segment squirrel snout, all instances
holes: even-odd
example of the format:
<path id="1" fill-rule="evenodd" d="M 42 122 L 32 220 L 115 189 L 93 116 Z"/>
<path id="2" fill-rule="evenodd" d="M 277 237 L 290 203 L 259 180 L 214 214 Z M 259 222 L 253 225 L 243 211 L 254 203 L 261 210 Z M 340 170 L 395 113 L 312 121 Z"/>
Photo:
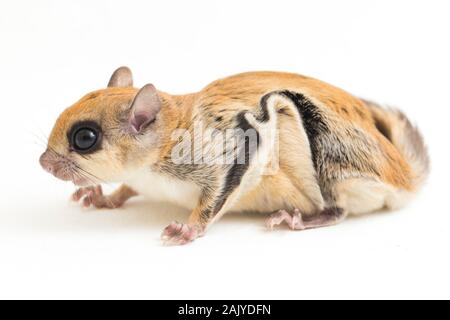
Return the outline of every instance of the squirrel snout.
<path id="1" fill-rule="evenodd" d="M 54 174 L 55 170 L 54 162 L 52 161 L 51 161 L 48 150 L 47 150 L 40 156 L 39 160 L 40 164 L 44 170 L 52 174 Z"/>
<path id="2" fill-rule="evenodd" d="M 39 161 L 43 169 L 57 178 L 65 181 L 69 181 L 74 179 L 73 169 L 68 165 L 67 159 L 55 153 L 48 149 L 40 156 Z"/>

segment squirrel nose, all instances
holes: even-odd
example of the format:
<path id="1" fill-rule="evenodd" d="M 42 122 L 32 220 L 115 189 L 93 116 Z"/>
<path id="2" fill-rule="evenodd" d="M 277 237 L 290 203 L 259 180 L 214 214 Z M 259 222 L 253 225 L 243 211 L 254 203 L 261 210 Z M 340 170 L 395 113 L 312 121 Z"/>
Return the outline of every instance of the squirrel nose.
<path id="1" fill-rule="evenodd" d="M 39 161 L 43 169 L 48 172 L 52 174 L 54 173 L 54 167 L 50 160 L 49 159 L 48 151 L 46 151 L 40 156 Z"/>

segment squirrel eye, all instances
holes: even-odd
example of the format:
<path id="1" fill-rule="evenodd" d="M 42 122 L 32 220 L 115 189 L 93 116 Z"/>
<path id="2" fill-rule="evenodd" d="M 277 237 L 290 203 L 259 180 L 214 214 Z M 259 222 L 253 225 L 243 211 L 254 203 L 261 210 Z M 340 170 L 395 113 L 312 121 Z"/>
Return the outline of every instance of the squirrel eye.
<path id="1" fill-rule="evenodd" d="M 92 153 L 100 149 L 103 135 L 101 126 L 95 121 L 88 120 L 75 123 L 67 133 L 67 137 L 69 144 L 69 151 L 75 151 L 80 154 L 85 154 Z"/>
<path id="2" fill-rule="evenodd" d="M 73 138 L 73 146 L 76 151 L 80 151 L 85 152 L 95 146 L 98 139 L 98 132 L 95 130 L 91 128 L 81 128 L 76 131 L 75 132 Z"/>

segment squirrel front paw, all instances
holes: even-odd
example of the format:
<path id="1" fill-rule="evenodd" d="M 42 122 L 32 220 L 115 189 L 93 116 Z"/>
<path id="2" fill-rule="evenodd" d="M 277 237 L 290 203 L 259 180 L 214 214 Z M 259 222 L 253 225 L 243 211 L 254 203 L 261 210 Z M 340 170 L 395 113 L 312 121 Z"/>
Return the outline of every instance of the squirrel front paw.
<path id="1" fill-rule="evenodd" d="M 82 200 L 83 207 L 88 207 L 93 206 L 97 208 L 103 208 L 112 209 L 120 207 L 123 203 L 118 202 L 113 200 L 110 196 L 105 196 L 100 185 L 95 186 L 79 188 L 74 194 L 73 192 L 71 199 L 76 202 Z"/>
<path id="2" fill-rule="evenodd" d="M 184 245 L 189 243 L 193 241 L 202 235 L 202 231 L 198 226 L 180 223 L 176 222 L 172 222 L 170 225 L 165 228 L 161 236 L 162 241 L 166 245 Z"/>

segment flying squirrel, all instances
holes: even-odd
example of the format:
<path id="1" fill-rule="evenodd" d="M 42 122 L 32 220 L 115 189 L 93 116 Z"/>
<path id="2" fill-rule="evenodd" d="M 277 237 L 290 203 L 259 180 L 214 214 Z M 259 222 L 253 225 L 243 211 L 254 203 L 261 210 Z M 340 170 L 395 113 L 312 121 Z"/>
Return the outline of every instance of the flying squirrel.
<path id="1" fill-rule="evenodd" d="M 69 181 L 80 187 L 72 196 L 74 201 L 81 201 L 85 207 L 120 208 L 131 196 L 144 195 L 155 201 L 173 203 L 193 211 L 186 223 L 171 222 L 164 230 L 161 237 L 165 244 L 178 245 L 186 244 L 202 236 L 213 223 L 227 212 L 260 212 L 267 215 L 266 226 L 270 229 L 285 223 L 291 230 L 302 230 L 334 225 L 342 221 L 350 214 L 356 215 L 381 210 L 398 208 L 407 203 L 425 181 L 429 170 L 429 157 L 421 135 L 404 114 L 397 110 L 383 108 L 375 103 L 360 99 L 340 89 L 315 79 L 291 73 L 265 72 L 244 73 L 214 81 L 199 92 L 185 95 L 172 95 L 158 90 L 150 83 L 139 89 L 133 87 L 132 73 L 128 67 L 121 67 L 114 72 L 106 88 L 87 94 L 60 115 L 49 137 L 47 149 L 40 157 L 40 163 L 45 170 L 62 180 Z M 110 196 L 102 193 L 101 183 L 122 183 Z"/>

